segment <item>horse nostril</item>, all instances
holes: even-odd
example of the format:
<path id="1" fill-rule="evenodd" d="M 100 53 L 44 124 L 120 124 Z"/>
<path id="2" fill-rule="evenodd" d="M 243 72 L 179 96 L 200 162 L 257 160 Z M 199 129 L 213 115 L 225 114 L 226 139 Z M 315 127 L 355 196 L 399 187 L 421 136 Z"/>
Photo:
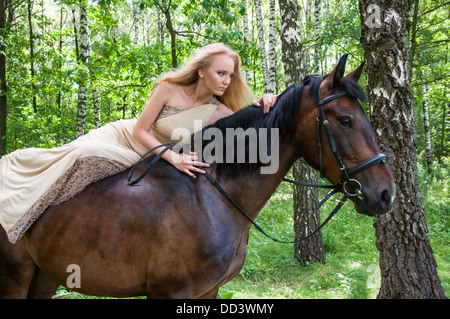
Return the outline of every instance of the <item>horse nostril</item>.
<path id="1" fill-rule="evenodd" d="M 384 202 L 388 202 L 390 200 L 390 196 L 388 191 L 386 190 L 384 190 L 381 194 L 381 201 Z"/>
<path id="2" fill-rule="evenodd" d="M 394 200 L 395 196 L 395 191 L 388 189 L 384 189 L 381 193 L 380 198 L 380 202 L 381 204 L 386 210 L 390 208 Z"/>

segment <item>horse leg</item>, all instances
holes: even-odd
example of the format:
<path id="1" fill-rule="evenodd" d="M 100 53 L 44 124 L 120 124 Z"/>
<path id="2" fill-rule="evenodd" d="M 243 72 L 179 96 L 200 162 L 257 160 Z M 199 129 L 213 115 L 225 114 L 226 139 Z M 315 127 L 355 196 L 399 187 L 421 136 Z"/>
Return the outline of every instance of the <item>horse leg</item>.
<path id="1" fill-rule="evenodd" d="M 28 293 L 29 287 L 33 277 L 35 267 L 29 255 L 24 242 L 21 240 L 15 244 L 13 244 L 8 241 L 6 233 L 2 227 L 0 227 L 0 299 L 5 299 L 26 298 Z"/>
<path id="2" fill-rule="evenodd" d="M 59 286 L 59 284 L 55 282 L 51 279 L 43 271 L 36 267 L 32 281 L 28 292 L 27 299 L 51 299 L 54 295 L 56 291 Z"/>

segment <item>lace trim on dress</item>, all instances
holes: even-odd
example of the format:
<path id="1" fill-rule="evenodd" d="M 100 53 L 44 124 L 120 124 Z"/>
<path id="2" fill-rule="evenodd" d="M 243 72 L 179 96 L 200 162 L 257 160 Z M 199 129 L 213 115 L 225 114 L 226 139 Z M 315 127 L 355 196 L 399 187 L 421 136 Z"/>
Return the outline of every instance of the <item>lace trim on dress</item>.
<path id="1" fill-rule="evenodd" d="M 101 157 L 92 156 L 78 159 L 75 162 L 33 205 L 17 222 L 8 232 L 8 239 L 13 243 L 20 239 L 29 228 L 44 212 L 48 208 L 62 203 L 72 198 L 78 194 L 89 185 L 99 180 L 119 173 L 129 167 L 117 161 Z"/>
<path id="2" fill-rule="evenodd" d="M 175 115 L 189 109 L 191 108 L 180 108 L 171 106 L 167 106 L 165 104 L 158 115 L 157 120 L 167 117 Z M 213 98 L 205 103 L 206 104 L 210 104 L 217 105 L 221 102 L 215 97 L 213 97 Z"/>

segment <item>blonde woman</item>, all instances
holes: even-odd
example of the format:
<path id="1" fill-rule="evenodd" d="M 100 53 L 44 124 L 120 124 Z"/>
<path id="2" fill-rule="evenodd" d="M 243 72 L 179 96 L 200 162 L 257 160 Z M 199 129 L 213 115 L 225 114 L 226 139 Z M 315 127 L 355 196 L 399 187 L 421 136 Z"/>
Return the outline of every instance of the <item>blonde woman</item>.
<path id="1" fill-rule="evenodd" d="M 265 113 L 275 104 L 276 96 L 266 95 L 256 101 L 245 83 L 240 72 L 241 63 L 238 54 L 223 44 L 217 43 L 202 47 L 185 67 L 161 77 L 158 85 L 151 95 L 146 106 L 138 119 L 122 120 L 108 124 L 60 147 L 49 149 L 32 148 L 15 151 L 0 159 L 0 223 L 7 233 L 9 240 L 14 244 L 49 206 L 61 203 L 75 196 L 87 186 L 96 181 L 123 171 L 136 163 L 147 150 L 163 143 L 172 142 L 180 142 L 180 138 L 171 136 L 174 130 L 181 127 L 186 129 L 191 133 L 229 115 L 252 102 L 257 106 L 263 101 Z M 206 163 L 198 162 L 195 154 L 184 155 L 169 151 L 164 154 L 163 158 L 174 165 L 179 170 L 195 178 L 194 173 L 203 173 L 202 167 L 208 167 Z M 201 120 L 201 127 L 194 125 Z"/>
<path id="2" fill-rule="evenodd" d="M 133 135 L 136 140 L 148 149 L 152 149 L 163 142 L 175 142 L 169 136 L 173 128 L 193 123 L 193 120 L 202 120 L 203 127 L 229 115 L 252 102 L 255 106 L 259 106 L 260 102 L 264 102 L 266 112 L 276 103 L 276 96 L 266 95 L 255 101 L 253 95 L 244 81 L 240 70 L 241 64 L 239 55 L 228 47 L 221 43 L 215 43 L 201 48 L 185 67 L 162 77 L 159 84 L 154 91 L 134 128 Z M 196 154 L 180 154 L 168 151 L 162 157 L 183 172 L 194 178 L 196 176 L 191 172 L 204 173 L 199 167 L 208 167 L 206 163 L 197 162 Z M 164 122 L 165 114 L 172 114 Z M 190 130 L 192 134 L 194 130 L 192 126 Z M 157 149 L 156 153 L 162 151 Z M 177 113 L 180 113 L 177 120 Z"/>

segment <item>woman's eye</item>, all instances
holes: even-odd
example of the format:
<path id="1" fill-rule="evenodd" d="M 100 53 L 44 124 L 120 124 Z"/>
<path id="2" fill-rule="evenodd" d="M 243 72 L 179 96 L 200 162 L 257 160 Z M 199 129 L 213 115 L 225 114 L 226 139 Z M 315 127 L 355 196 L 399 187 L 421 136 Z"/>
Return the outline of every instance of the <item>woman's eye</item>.
<path id="1" fill-rule="evenodd" d="M 352 123 L 350 117 L 340 117 L 339 119 L 339 123 L 344 126 L 347 127 L 352 127 Z"/>
<path id="2" fill-rule="evenodd" d="M 224 76 L 226 74 L 223 72 L 219 72 L 218 73 L 220 76 Z"/>

